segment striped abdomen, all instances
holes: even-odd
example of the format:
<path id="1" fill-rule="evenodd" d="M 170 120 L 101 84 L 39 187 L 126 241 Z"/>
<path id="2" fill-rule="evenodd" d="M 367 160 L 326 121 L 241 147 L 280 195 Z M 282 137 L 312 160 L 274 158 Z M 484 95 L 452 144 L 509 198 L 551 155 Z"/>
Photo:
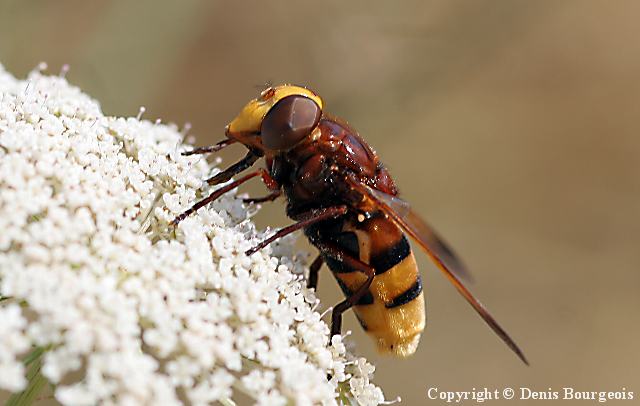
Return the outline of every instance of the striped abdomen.
<path id="1" fill-rule="evenodd" d="M 401 231 L 392 221 L 380 214 L 362 222 L 343 222 L 340 233 L 332 235 L 331 239 L 341 246 L 345 251 L 373 267 L 376 273 L 368 293 L 363 296 L 354 308 L 355 313 L 363 328 L 377 341 L 379 351 L 406 357 L 414 353 L 425 325 L 425 310 L 421 279 L 414 256 L 407 240 Z M 329 257 L 324 258 L 347 297 L 366 281 L 366 276 L 362 273 L 350 268 L 343 263 Z"/>

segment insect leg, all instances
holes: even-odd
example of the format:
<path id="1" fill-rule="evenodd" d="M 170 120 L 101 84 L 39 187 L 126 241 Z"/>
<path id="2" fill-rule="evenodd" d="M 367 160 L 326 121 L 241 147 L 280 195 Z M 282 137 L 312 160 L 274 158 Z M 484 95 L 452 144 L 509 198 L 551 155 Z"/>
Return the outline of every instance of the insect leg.
<path id="1" fill-rule="evenodd" d="M 343 301 L 335 306 L 332 313 L 331 328 L 331 337 L 341 332 L 342 314 L 353 306 L 367 293 L 375 275 L 375 269 L 369 265 L 352 256 L 341 248 L 335 245 L 328 243 L 323 243 L 319 247 L 324 254 L 332 257 L 345 263 L 346 265 L 363 273 L 367 276 L 367 279 L 359 288 Z"/>
<path id="2" fill-rule="evenodd" d="M 275 186 L 270 182 L 275 182 L 269 175 L 266 170 L 267 169 L 262 168 L 244 176 L 233 182 L 218 189 L 205 198 L 199 201 L 190 208 L 175 218 L 171 223 L 171 225 L 176 226 L 181 221 L 191 214 L 195 212 L 202 207 L 214 201 L 221 196 L 226 193 L 245 182 L 258 175 L 262 176 L 263 181 L 268 185 Z"/>
<path id="3" fill-rule="evenodd" d="M 324 220 L 334 218 L 347 213 L 347 206 L 343 205 L 341 206 L 335 206 L 306 212 L 296 217 L 299 221 L 296 223 L 281 229 L 273 235 L 251 249 L 246 251 L 246 255 L 250 255 L 265 247 L 276 240 L 300 229 Z"/>
<path id="4" fill-rule="evenodd" d="M 250 150 L 243 159 L 236 163 L 232 165 L 228 168 L 214 176 L 205 181 L 210 185 L 214 185 L 228 181 L 232 177 L 237 174 L 252 166 L 260 157 L 251 151 Z"/>
<path id="5" fill-rule="evenodd" d="M 307 288 L 312 288 L 317 291 L 318 273 L 324 261 L 322 255 L 318 255 L 318 256 L 312 263 L 309 268 L 309 277 L 307 281 Z"/>
<path id="6" fill-rule="evenodd" d="M 183 152 L 181 155 L 186 156 L 198 154 L 204 154 L 208 153 L 217 152 L 221 150 L 227 146 L 237 142 L 237 140 L 233 139 L 226 139 L 219 142 L 214 145 L 205 147 L 199 147 L 194 149 L 190 151 Z"/>
<path id="7" fill-rule="evenodd" d="M 249 198 L 243 199 L 244 204 L 245 203 L 258 203 L 269 202 L 273 201 L 282 194 L 281 190 L 277 190 L 266 196 L 259 198 Z"/>

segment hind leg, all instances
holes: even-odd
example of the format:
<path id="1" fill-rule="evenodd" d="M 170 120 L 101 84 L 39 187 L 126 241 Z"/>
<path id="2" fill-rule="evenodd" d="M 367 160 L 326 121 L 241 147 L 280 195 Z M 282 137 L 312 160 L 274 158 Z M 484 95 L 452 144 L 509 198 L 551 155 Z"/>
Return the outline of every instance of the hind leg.
<path id="1" fill-rule="evenodd" d="M 331 336 L 341 333 L 342 314 L 356 304 L 368 292 L 375 275 L 375 269 L 369 265 L 354 257 L 339 246 L 328 243 L 324 243 L 319 247 L 324 254 L 343 262 L 348 266 L 366 275 L 367 277 L 366 281 L 356 290 L 343 301 L 337 304 L 334 308 L 332 313 L 331 328 Z"/>
<path id="2" fill-rule="evenodd" d="M 317 258 L 313 261 L 309 268 L 309 277 L 307 281 L 307 288 L 311 288 L 317 290 L 318 277 L 318 273 L 324 261 L 320 253 Z"/>

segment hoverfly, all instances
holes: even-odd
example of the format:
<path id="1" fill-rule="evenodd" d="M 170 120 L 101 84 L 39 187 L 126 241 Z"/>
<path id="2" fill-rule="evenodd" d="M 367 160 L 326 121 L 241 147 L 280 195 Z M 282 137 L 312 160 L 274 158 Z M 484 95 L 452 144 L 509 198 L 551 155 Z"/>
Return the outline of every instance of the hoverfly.
<path id="1" fill-rule="evenodd" d="M 173 226 L 207 204 L 252 178 L 259 175 L 271 193 L 265 197 L 245 200 L 253 203 L 273 201 L 284 192 L 287 202 L 287 215 L 297 223 L 282 229 L 246 253 L 250 255 L 289 233 L 302 229 L 309 240 L 320 252 L 310 267 L 308 286 L 316 289 L 319 269 L 326 262 L 347 298 L 332 309 L 331 335 L 340 334 L 342 314 L 352 307 L 363 328 L 372 336 L 381 352 L 405 357 L 414 353 L 425 325 L 425 307 L 420 274 L 406 235 L 415 240 L 462 295 L 501 339 L 527 364 L 524 354 L 462 282 L 468 275 L 464 266 L 447 244 L 399 197 L 396 185 L 376 154 L 359 135 L 345 123 L 324 113 L 322 99 L 308 88 L 290 85 L 282 85 L 268 88 L 247 104 L 226 128 L 226 139 L 210 147 L 199 148 L 183 153 L 187 155 L 214 152 L 234 143 L 241 143 L 249 149 L 245 157 L 206 181 L 210 185 L 227 182 L 235 175 L 249 168 L 260 158 L 265 158 L 266 167 L 251 172 L 220 188 L 174 219 Z"/>

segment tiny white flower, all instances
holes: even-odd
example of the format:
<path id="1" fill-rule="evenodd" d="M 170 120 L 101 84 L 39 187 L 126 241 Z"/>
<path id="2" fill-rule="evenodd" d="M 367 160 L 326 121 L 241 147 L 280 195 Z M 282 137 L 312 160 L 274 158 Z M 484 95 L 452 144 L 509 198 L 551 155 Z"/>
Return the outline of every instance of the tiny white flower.
<path id="1" fill-rule="evenodd" d="M 0 336 L 3 340 L 0 340 L 0 386 L 11 391 L 18 391 L 25 388 L 26 383 L 24 366 L 17 357 L 17 355 L 25 352 L 30 346 L 29 340 L 24 336 L 27 320 L 22 316 L 20 307 L 13 303 L 0 308 Z"/>

